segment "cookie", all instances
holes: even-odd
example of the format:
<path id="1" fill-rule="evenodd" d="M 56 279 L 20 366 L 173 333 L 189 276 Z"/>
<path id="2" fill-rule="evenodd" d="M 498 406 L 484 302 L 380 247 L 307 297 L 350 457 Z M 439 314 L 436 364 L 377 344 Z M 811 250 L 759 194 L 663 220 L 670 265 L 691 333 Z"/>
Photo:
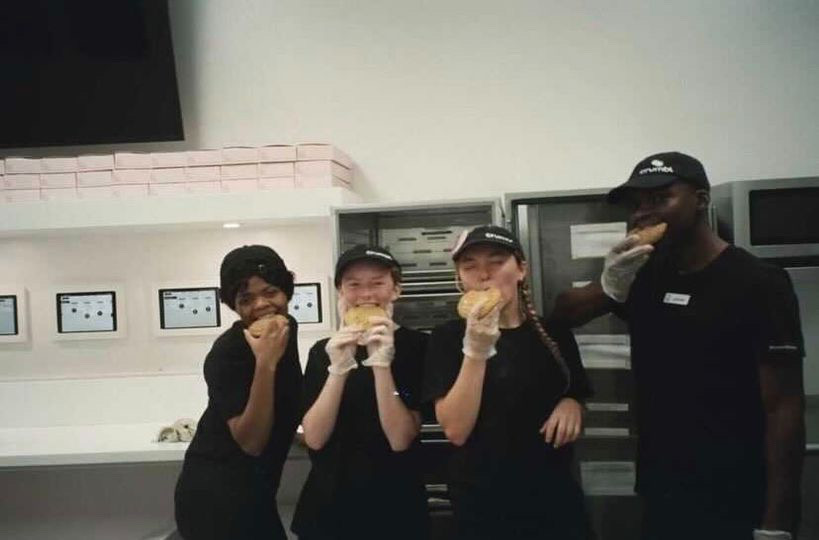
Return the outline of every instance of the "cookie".
<path id="1" fill-rule="evenodd" d="M 474 307 L 479 302 L 484 302 L 478 314 L 478 318 L 485 317 L 501 300 L 501 294 L 499 290 L 495 288 L 490 288 L 486 290 L 472 290 L 465 293 L 459 301 L 457 308 L 458 314 L 464 319 L 468 318 Z"/>
<path id="2" fill-rule="evenodd" d="M 667 228 L 667 224 L 663 222 L 653 225 L 642 228 L 639 228 L 629 231 L 628 235 L 632 235 L 636 234 L 639 238 L 637 245 L 653 245 L 661 239 L 665 233 Z"/>
<path id="3" fill-rule="evenodd" d="M 289 324 L 285 316 L 278 314 L 273 315 L 263 317 L 253 322 L 248 328 L 251 335 L 256 338 L 260 337 L 266 332 L 268 327 L 272 325 L 279 327 Z"/>
<path id="4" fill-rule="evenodd" d="M 370 321 L 370 317 L 388 317 L 387 312 L 379 306 L 371 305 L 363 305 L 350 308 L 344 315 L 344 322 L 345 326 L 358 326 L 368 330 L 372 325 Z"/>

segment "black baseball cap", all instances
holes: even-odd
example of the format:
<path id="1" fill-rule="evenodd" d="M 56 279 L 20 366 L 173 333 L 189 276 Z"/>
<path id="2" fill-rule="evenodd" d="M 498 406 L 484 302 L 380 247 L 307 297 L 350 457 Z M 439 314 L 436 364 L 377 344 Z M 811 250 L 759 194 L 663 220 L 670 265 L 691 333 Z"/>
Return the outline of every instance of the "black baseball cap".
<path id="1" fill-rule="evenodd" d="M 262 245 L 245 245 L 229 252 L 223 259 L 220 269 L 220 299 L 233 310 L 235 299 L 240 287 L 252 276 L 257 276 L 282 290 L 286 295 L 288 299 L 292 298 L 294 287 L 294 281 L 293 274 L 287 268 L 283 260 L 272 248 Z"/>
<path id="2" fill-rule="evenodd" d="M 399 263 L 387 249 L 379 246 L 371 246 L 359 244 L 342 253 L 336 264 L 334 282 L 337 289 L 340 285 L 344 271 L 353 263 L 365 260 L 378 263 L 390 268 L 396 268 L 400 274 L 401 268 Z"/>
<path id="3" fill-rule="evenodd" d="M 608 193 L 607 198 L 608 203 L 619 203 L 626 193 L 635 189 L 649 189 L 663 187 L 677 181 L 683 181 L 691 184 L 698 188 L 709 190 L 710 184 L 702 163 L 694 157 L 678 152 L 665 152 L 652 155 L 644 159 L 637 164 L 627 182 L 615 188 Z"/>
<path id="4" fill-rule="evenodd" d="M 459 238 L 452 250 L 451 254 L 453 260 L 457 260 L 462 253 L 469 247 L 479 244 L 497 245 L 505 248 L 523 257 L 523 252 L 522 247 L 516 236 L 506 229 L 502 227 L 493 225 L 477 226 L 470 230 L 464 231 Z"/>

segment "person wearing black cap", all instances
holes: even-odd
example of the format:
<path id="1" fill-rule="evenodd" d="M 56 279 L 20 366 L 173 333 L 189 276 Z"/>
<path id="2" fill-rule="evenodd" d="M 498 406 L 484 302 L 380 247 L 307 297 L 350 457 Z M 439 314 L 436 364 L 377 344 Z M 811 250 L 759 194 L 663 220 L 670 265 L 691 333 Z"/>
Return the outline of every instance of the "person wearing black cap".
<path id="1" fill-rule="evenodd" d="M 208 405 L 200 420 L 194 437 L 187 451 L 175 494 L 175 511 L 178 530 L 185 540 L 266 539 L 287 539 L 276 506 L 276 495 L 283 466 L 298 423 L 301 382 L 301 370 L 298 357 L 296 320 L 287 314 L 287 307 L 294 290 L 293 276 L 277 253 L 267 246 L 253 245 L 234 249 L 223 258 L 220 273 L 220 300 L 239 315 L 239 319 L 215 341 L 204 362 L 204 374 L 208 387 Z M 256 320 L 275 314 L 287 316 L 288 325 L 271 325 L 257 339 L 246 328 Z"/>
<path id="2" fill-rule="evenodd" d="M 303 429 L 312 467 L 297 504 L 292 529 L 302 540 L 391 539 L 422 540 L 428 536 L 427 504 L 418 455 L 420 420 L 420 390 L 427 337 L 424 333 L 398 326 L 391 320 L 392 307 L 401 292 L 401 275 L 399 263 L 387 250 L 376 246 L 358 245 L 342 254 L 336 264 L 335 283 L 342 326 L 331 338 L 320 340 L 311 348 L 305 373 Z M 364 307 L 383 310 L 381 315 L 369 316 L 367 320 L 349 321 L 351 310 Z"/>
<path id="3" fill-rule="evenodd" d="M 434 402 L 436 415 L 447 437 L 456 447 L 449 464 L 450 491 L 459 538 L 471 540 L 490 539 L 539 539 L 584 540 L 593 538 L 580 487 L 571 475 L 572 445 L 582 430 L 582 404 L 591 392 L 574 337 L 569 329 L 545 323 L 535 312 L 526 284 L 527 266 L 519 241 L 505 228 L 485 225 L 464 233 L 452 251 L 457 277 L 466 291 L 497 289 L 502 300 L 481 318 L 483 304 L 477 303 L 466 320 L 453 320 L 433 329 L 426 360 L 424 398 Z"/>
<path id="4" fill-rule="evenodd" d="M 701 162 L 677 151 L 648 156 L 635 167 L 628 181 L 609 192 L 608 201 L 631 208 L 630 227 L 641 228 L 666 222 L 666 234 L 654 245 L 640 245 L 639 235 L 632 234 L 613 247 L 605 259 L 601 282 L 560 294 L 553 316 L 578 326 L 610 310 L 627 321 L 631 337 L 632 367 L 636 383 L 637 422 L 639 435 L 637 489 L 644 502 L 643 539 L 791 539 L 799 520 L 801 468 L 805 434 L 802 359 L 804 352 L 797 301 L 786 271 L 721 240 L 708 224 L 709 182 Z"/>

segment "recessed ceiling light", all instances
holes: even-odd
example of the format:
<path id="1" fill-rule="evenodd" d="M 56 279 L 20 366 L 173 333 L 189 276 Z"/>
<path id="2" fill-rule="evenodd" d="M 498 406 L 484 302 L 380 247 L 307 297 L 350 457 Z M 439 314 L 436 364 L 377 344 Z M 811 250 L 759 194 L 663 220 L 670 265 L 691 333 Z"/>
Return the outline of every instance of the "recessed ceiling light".
<path id="1" fill-rule="evenodd" d="M 238 228 L 241 226 L 240 223 L 232 222 L 228 223 L 224 223 L 223 225 L 223 228 L 228 229 L 233 229 Z"/>

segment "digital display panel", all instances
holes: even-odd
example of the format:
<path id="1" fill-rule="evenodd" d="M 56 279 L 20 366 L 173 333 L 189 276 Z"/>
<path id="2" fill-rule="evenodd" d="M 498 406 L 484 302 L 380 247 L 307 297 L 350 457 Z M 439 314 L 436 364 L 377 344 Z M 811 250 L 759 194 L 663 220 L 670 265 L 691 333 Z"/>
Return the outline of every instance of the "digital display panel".
<path id="1" fill-rule="evenodd" d="M 92 292 L 56 293 L 57 312 L 58 334 L 101 332 L 115 332 L 117 328 L 116 305 L 116 293 L 112 291 L 96 291 Z"/>
<path id="2" fill-rule="evenodd" d="M 218 287 L 206 287 L 204 288 L 187 288 L 159 289 L 160 329 L 209 328 L 220 327 L 220 316 Z"/>
<path id="3" fill-rule="evenodd" d="M 16 295 L 0 295 L 0 336 L 15 336 L 19 334 L 18 319 L 18 304 Z"/>
<path id="4" fill-rule="evenodd" d="M 288 312 L 300 323 L 322 323 L 321 288 L 319 283 L 297 283 L 294 287 L 294 293 L 288 305 Z"/>

